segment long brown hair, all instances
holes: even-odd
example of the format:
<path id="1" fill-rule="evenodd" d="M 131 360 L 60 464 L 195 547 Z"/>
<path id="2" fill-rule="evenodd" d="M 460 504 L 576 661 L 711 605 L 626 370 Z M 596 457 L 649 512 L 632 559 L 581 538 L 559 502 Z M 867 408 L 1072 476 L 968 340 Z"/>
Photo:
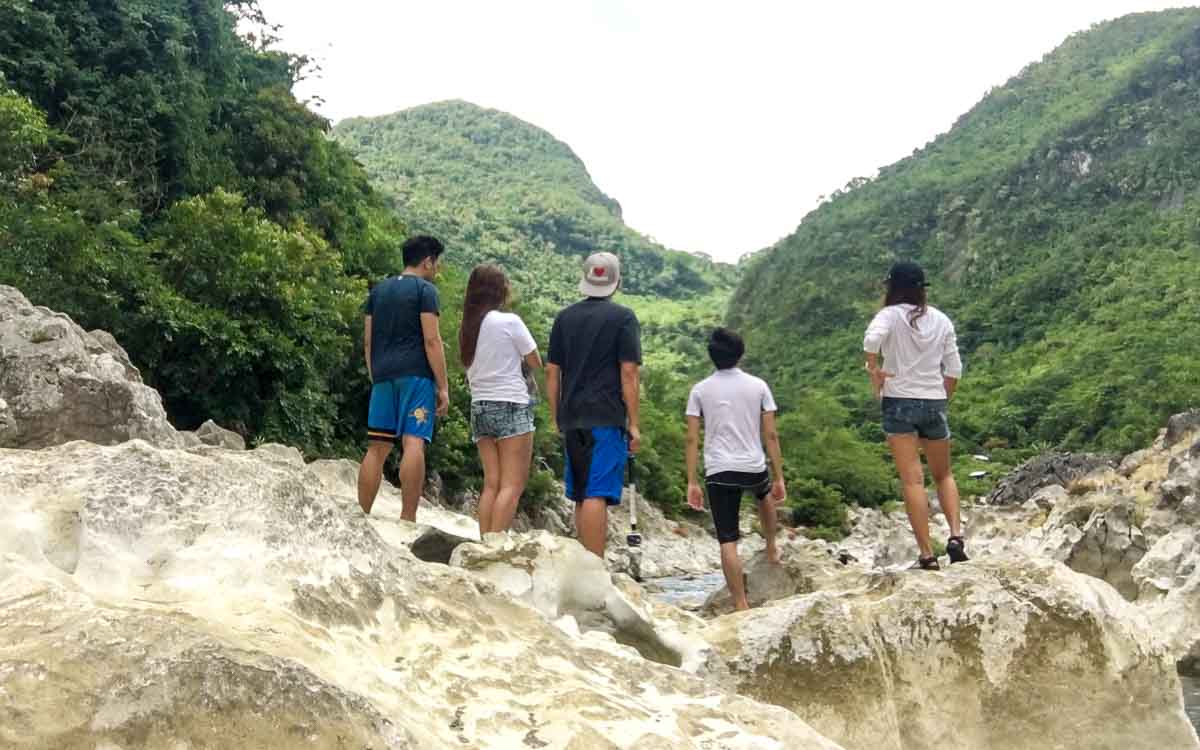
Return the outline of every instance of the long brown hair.
<path id="1" fill-rule="evenodd" d="M 910 312 L 908 317 L 910 325 L 916 328 L 918 319 L 927 314 L 927 289 L 922 286 L 898 286 L 890 279 L 885 282 L 886 291 L 883 303 L 884 307 L 900 304 L 909 304 L 916 307 Z"/>
<path id="2" fill-rule="evenodd" d="M 479 334 L 483 320 L 489 312 L 499 309 L 508 301 L 509 291 L 508 281 L 502 269 L 494 264 L 481 264 L 474 268 L 469 278 L 466 290 L 462 322 L 459 333 L 460 358 L 464 367 L 469 368 L 473 362 L 477 347 Z"/>

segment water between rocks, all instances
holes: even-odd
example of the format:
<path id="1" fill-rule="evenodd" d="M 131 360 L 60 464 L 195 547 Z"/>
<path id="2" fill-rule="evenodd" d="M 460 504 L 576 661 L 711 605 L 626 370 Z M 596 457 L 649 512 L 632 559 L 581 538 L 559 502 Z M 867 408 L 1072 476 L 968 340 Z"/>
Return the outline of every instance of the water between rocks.
<path id="1" fill-rule="evenodd" d="M 1200 677 L 1194 676 L 1181 676 L 1180 679 L 1182 684 L 1186 711 L 1194 727 L 1200 732 Z"/>
<path id="2" fill-rule="evenodd" d="M 724 584 L 723 576 L 718 570 L 707 574 L 651 579 L 644 583 L 646 589 L 655 599 L 682 609 L 693 611 L 698 610 L 709 595 Z M 1200 677 L 1180 675 L 1186 711 L 1194 727 L 1200 732 Z"/>

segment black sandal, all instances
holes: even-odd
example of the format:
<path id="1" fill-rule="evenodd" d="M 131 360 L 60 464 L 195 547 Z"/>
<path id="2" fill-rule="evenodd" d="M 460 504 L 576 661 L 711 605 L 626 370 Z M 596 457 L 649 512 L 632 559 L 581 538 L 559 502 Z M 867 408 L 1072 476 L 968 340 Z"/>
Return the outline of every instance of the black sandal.
<path id="1" fill-rule="evenodd" d="M 965 542 L 962 536 L 951 536 L 946 546 L 946 551 L 950 559 L 951 564 L 968 561 L 969 559 L 965 552 Z"/>
<path id="2" fill-rule="evenodd" d="M 936 556 L 932 556 L 927 558 L 923 557 L 918 557 L 918 565 L 921 570 L 932 570 L 934 571 L 941 570 L 940 565 Z"/>

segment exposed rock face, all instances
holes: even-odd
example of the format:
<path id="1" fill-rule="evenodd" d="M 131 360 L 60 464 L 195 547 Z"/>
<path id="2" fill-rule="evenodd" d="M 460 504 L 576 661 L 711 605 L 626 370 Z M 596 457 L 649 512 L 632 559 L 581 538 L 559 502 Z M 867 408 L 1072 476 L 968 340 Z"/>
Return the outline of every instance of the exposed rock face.
<path id="1" fill-rule="evenodd" d="M 715 650 L 710 663 L 714 675 L 723 673 L 742 693 L 791 708 L 821 732 L 851 749 L 880 750 L 944 747 L 981 748 L 1028 748 L 1081 747 L 1114 750 L 1200 747 L 1184 712 L 1173 659 L 1145 615 L 1105 584 L 1044 559 L 1006 555 L 957 566 L 940 573 L 877 574 L 874 585 L 864 590 L 813 593 L 714 620 L 704 634 Z"/>
<path id="2" fill-rule="evenodd" d="M 132 439 L 142 439 L 160 446 L 178 446 L 182 441 L 169 423 L 158 393 L 145 385 L 126 354 L 107 333 L 87 333 L 67 316 L 32 304 L 16 289 L 0 285 L 0 447 L 36 449 L 81 439 L 100 444 L 113 444 Z"/>
<path id="3" fill-rule="evenodd" d="M 852 532 L 837 544 L 838 553 L 866 567 L 887 568 L 911 565 L 918 557 L 917 545 L 906 515 L 902 510 L 894 513 L 885 513 L 875 508 L 853 508 L 848 512 Z M 948 532 L 938 530 L 939 516 L 935 517 L 931 516 L 931 535 L 944 540 Z"/>
<path id="4" fill-rule="evenodd" d="M 407 549 L 389 544 L 379 529 L 402 527 L 389 519 L 397 499 L 382 495 L 383 515 L 368 519 L 358 512 L 349 491 L 329 495 L 324 486 L 346 487 L 342 461 L 305 468 L 281 451 L 161 450 L 135 440 L 112 448 L 77 442 L 37 452 L 0 450 L 0 696 L 0 747 L 77 750 L 196 747 L 284 748 L 640 748 L 836 748 L 785 709 L 765 706 L 678 670 L 650 662 L 605 638 L 571 638 L 531 607 L 511 601 L 492 584 L 464 570 L 419 562 Z M 422 506 L 422 523 L 437 514 Z"/>
<path id="5" fill-rule="evenodd" d="M 1139 506 L 1136 500 L 1128 496 L 1096 493 L 1079 501 L 1066 497 L 1054 508 L 1045 524 L 1029 535 L 1025 548 L 1062 562 L 1074 570 L 1108 582 L 1130 601 L 1138 598 L 1138 584 L 1133 580 L 1132 571 L 1146 553 L 1148 546 L 1147 539 L 1138 525 Z"/>
<path id="6" fill-rule="evenodd" d="M 1024 503 L 1038 490 L 1051 485 L 1067 486 L 1070 482 L 1100 469 L 1115 468 L 1117 464 L 1116 457 L 1102 454 L 1084 454 L 1055 453 L 1043 455 L 1028 461 L 998 483 L 997 488 L 987 497 L 987 505 L 1007 505 Z"/>
<path id="7" fill-rule="evenodd" d="M 502 592 L 535 608 L 551 621 L 570 620 L 560 625 L 565 631 L 608 634 L 617 642 L 634 648 L 647 659 L 695 671 L 704 660 L 696 641 L 688 641 L 669 623 L 656 623 L 650 611 L 636 605 L 615 586 L 603 560 L 587 551 L 575 540 L 552 536 L 543 531 L 521 536 L 489 535 L 486 544 L 464 544 L 454 551 L 451 564 L 471 571 L 491 582 Z"/>

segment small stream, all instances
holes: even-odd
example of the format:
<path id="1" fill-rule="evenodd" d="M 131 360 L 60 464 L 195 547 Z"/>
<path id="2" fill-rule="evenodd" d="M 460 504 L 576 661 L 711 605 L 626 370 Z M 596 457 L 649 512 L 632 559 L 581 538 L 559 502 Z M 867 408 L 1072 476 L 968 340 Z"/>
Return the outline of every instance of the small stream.
<path id="1" fill-rule="evenodd" d="M 719 570 L 710 573 L 694 575 L 650 579 L 644 582 L 644 587 L 654 599 L 690 611 L 698 611 L 711 592 L 716 591 L 724 585 L 724 576 Z"/>
<path id="2" fill-rule="evenodd" d="M 706 574 L 652 579 L 645 582 L 645 587 L 652 597 L 660 601 L 687 610 L 694 611 L 700 608 L 709 594 L 718 589 L 724 584 L 723 575 L 718 571 Z M 1180 679 L 1182 686 L 1186 712 L 1194 727 L 1200 732 L 1200 676 L 1181 676 Z"/>

